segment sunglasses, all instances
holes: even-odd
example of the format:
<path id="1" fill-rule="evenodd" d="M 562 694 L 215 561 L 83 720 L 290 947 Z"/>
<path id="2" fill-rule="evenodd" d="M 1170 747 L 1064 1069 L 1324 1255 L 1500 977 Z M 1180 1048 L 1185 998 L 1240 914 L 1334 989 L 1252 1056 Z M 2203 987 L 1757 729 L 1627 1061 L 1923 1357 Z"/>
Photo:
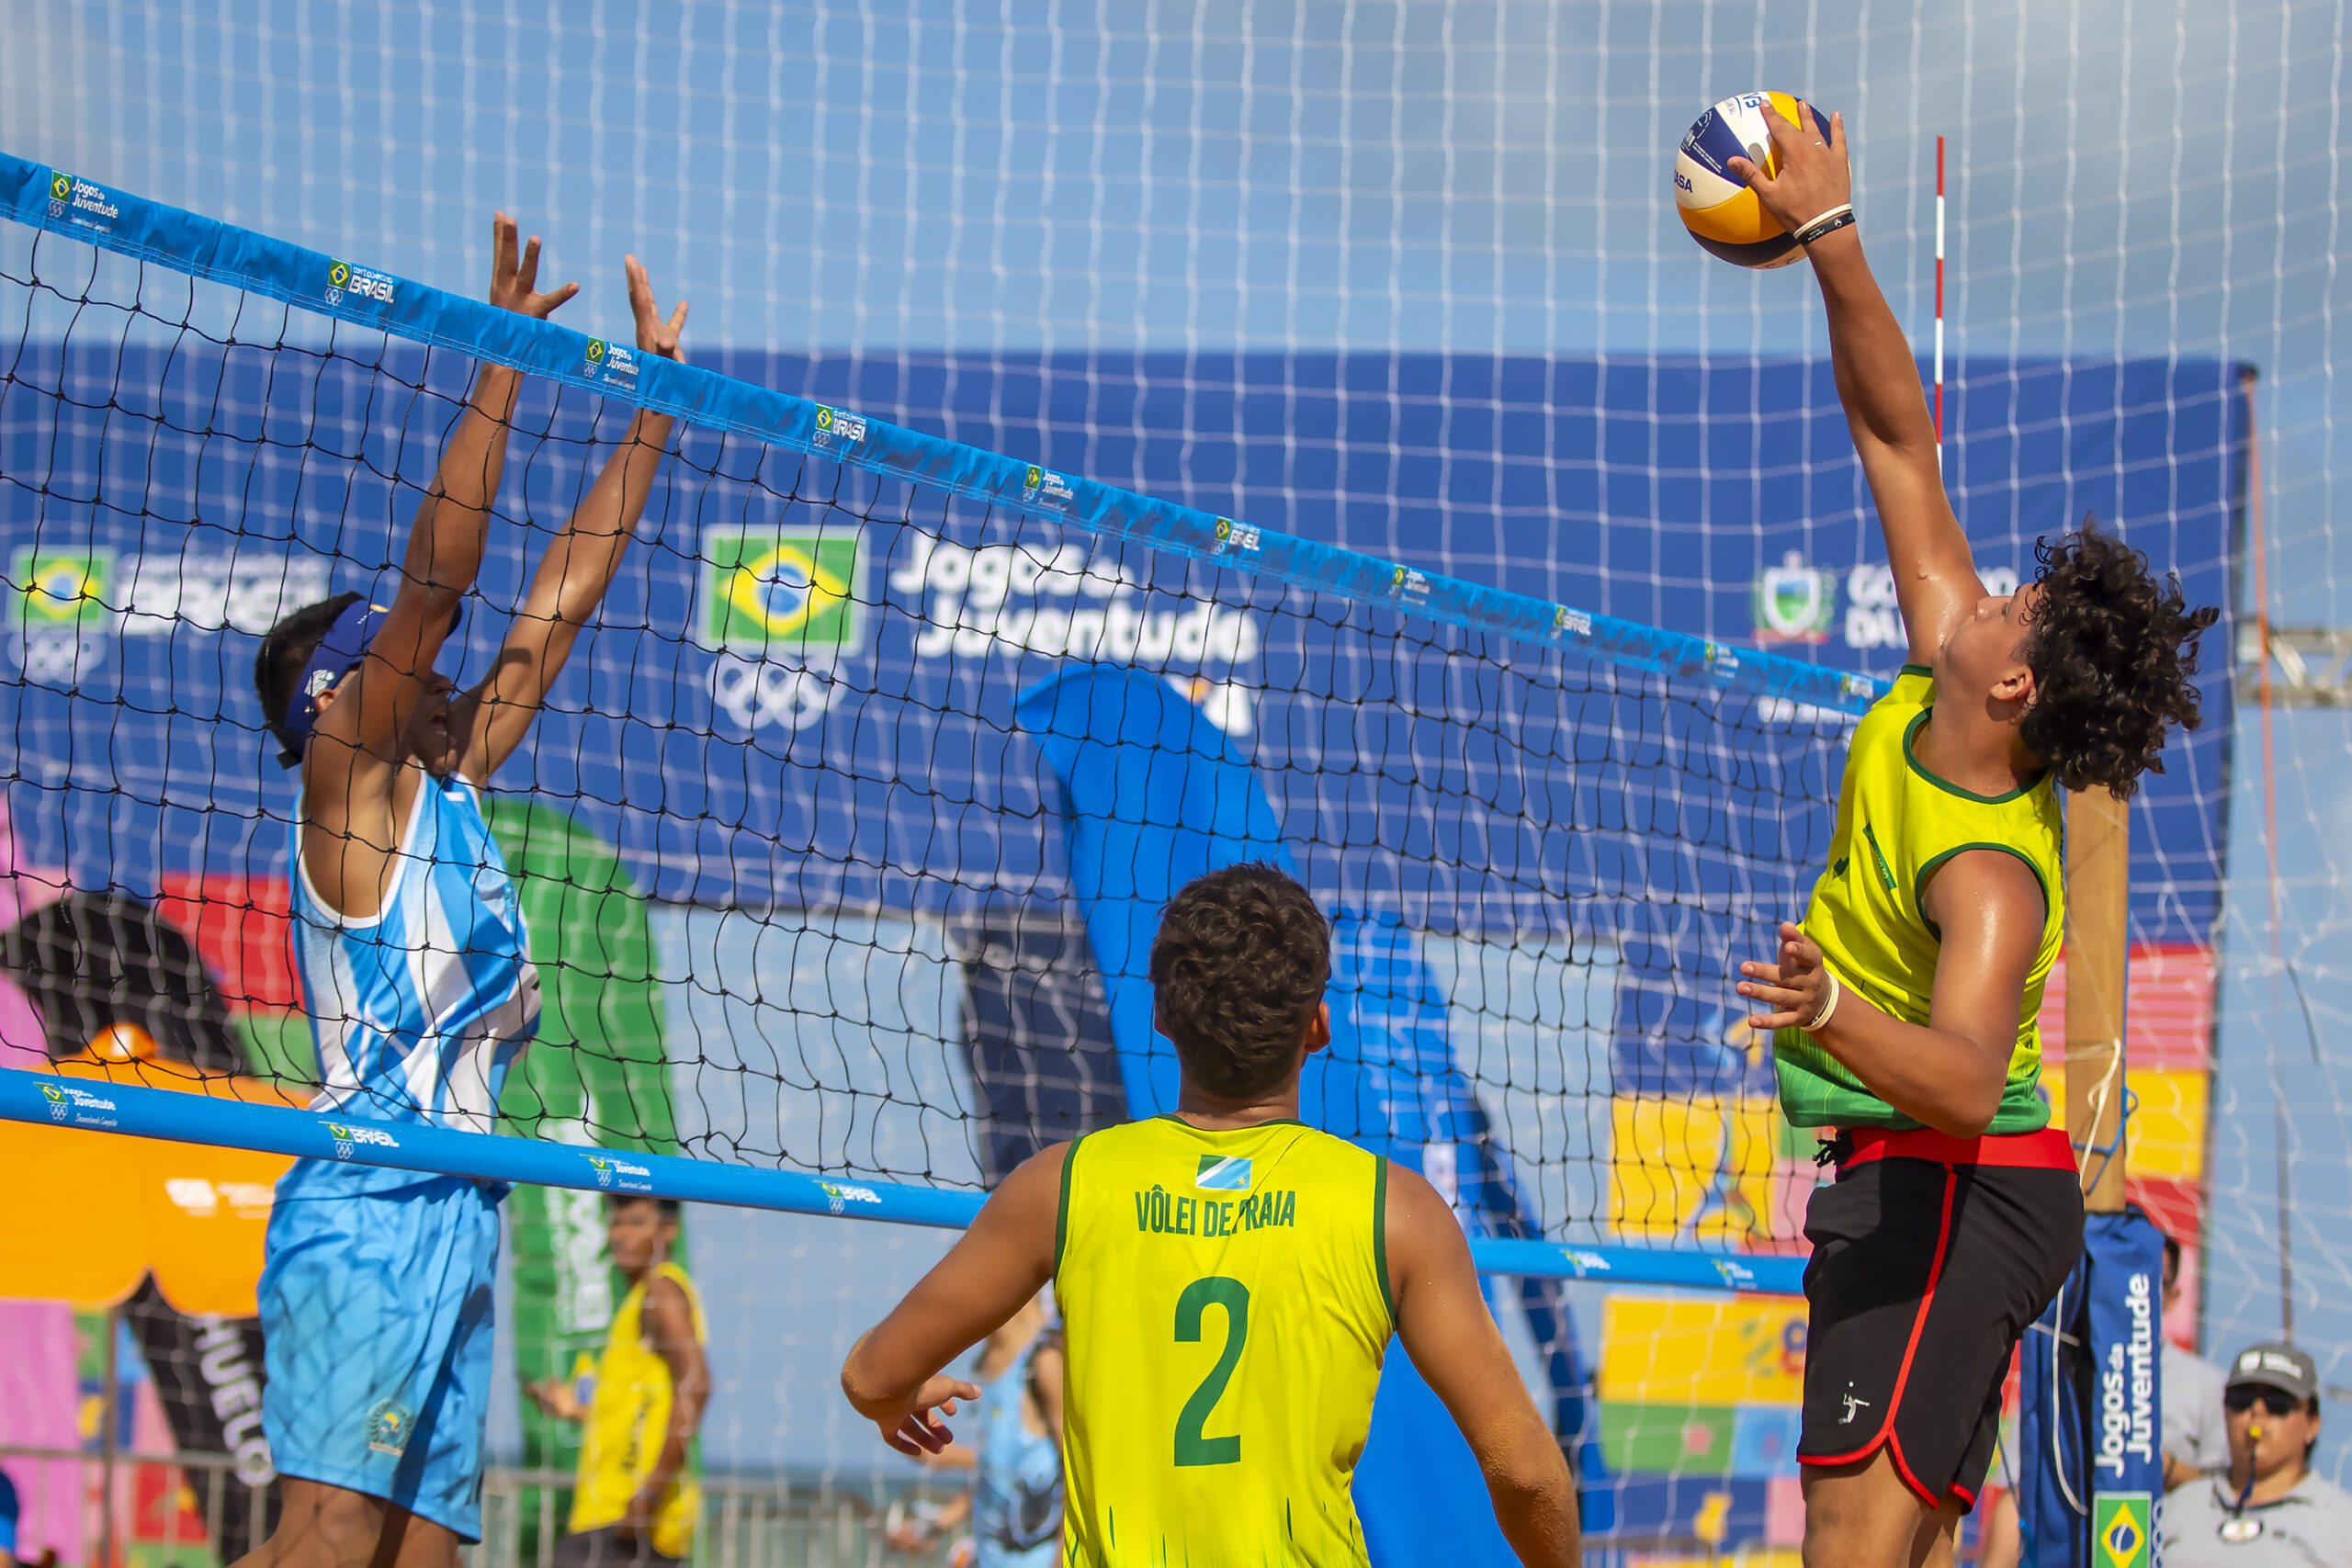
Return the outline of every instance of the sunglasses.
<path id="1" fill-rule="evenodd" d="M 2232 1414 L 2245 1413 L 2258 1404 L 2273 1417 L 2284 1417 L 2304 1407 L 2304 1403 L 2284 1390 L 2263 1387 L 2239 1387 L 2227 1390 L 2224 1399 L 2225 1409 Z"/>

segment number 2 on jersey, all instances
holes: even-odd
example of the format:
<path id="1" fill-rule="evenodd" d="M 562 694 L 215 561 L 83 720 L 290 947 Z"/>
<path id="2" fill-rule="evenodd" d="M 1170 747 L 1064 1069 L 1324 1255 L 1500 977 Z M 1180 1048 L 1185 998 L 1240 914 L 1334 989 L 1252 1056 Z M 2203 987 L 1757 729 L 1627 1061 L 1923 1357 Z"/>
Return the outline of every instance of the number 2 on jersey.
<path id="1" fill-rule="evenodd" d="M 1238 1463 L 1240 1457 L 1240 1436 L 1204 1437 L 1204 1427 L 1226 1390 L 1243 1350 L 1248 1329 L 1249 1292 L 1239 1280 L 1216 1275 L 1193 1280 L 1182 1291 L 1177 1303 L 1173 1338 L 1180 1343 L 1199 1343 L 1204 1308 L 1213 1303 L 1224 1307 L 1228 1324 L 1224 1348 L 1211 1371 L 1184 1404 L 1174 1431 L 1174 1464 L 1180 1467 Z"/>

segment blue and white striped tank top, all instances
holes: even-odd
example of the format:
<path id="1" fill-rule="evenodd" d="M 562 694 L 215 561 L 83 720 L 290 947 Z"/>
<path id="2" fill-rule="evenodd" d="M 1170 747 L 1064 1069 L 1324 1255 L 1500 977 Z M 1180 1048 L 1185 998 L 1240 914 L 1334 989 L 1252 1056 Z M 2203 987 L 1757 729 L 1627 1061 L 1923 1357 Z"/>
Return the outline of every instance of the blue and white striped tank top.
<path id="1" fill-rule="evenodd" d="M 379 912 L 367 919 L 340 916 L 317 897 L 301 860 L 302 821 L 294 822 L 293 930 L 322 1086 L 310 1109 L 371 1120 L 492 1132 L 503 1080 L 537 1029 L 541 987 L 507 866 L 483 817 L 474 787 L 460 778 L 427 778 L 421 782 Z M 315 1197 L 388 1190 L 426 1179 L 417 1173 L 340 1161 L 299 1160 L 279 1184 L 279 1197 Z"/>

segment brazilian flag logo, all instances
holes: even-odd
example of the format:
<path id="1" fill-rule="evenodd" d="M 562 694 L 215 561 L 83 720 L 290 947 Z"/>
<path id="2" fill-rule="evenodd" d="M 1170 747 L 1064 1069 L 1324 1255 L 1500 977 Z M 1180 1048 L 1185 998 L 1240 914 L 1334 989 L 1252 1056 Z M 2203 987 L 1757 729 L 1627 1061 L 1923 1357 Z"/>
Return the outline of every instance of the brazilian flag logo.
<path id="1" fill-rule="evenodd" d="M 61 201 L 66 200 L 71 195 L 73 184 L 72 177 L 67 174 L 61 172 L 52 172 L 50 186 L 52 198 Z"/>
<path id="2" fill-rule="evenodd" d="M 702 642 L 710 649 L 760 655 L 859 646 L 864 629 L 862 530 L 793 530 L 772 528 L 713 528 L 705 532 L 702 595 Z"/>
<path id="3" fill-rule="evenodd" d="M 106 602 L 113 561 L 111 550 L 50 550 L 21 548 L 14 553 L 9 576 L 13 623 L 28 629 L 80 629 L 104 626 L 111 614 Z"/>
<path id="4" fill-rule="evenodd" d="M 350 274 L 350 265 L 346 263 L 337 260 L 331 265 L 329 275 L 330 287 L 340 289 L 348 284 Z"/>
<path id="5" fill-rule="evenodd" d="M 2152 1498 L 2147 1493 L 2099 1493 L 2095 1495 L 2093 1522 L 2098 1568 L 2146 1568 L 2151 1561 L 2151 1537 Z"/>

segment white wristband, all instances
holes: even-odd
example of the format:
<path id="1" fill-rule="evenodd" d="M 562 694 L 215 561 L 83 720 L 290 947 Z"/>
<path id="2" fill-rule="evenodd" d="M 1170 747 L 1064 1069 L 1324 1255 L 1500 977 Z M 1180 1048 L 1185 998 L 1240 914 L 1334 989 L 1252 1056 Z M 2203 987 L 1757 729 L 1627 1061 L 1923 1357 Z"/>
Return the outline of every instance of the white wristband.
<path id="1" fill-rule="evenodd" d="M 1838 1008 L 1842 998 L 1842 987 L 1836 975 L 1825 965 L 1823 972 L 1828 982 L 1828 991 L 1826 1000 L 1817 1013 L 1811 1021 L 1799 1026 L 1802 1032 L 1812 1033 L 1817 1032 L 1828 1023 Z"/>

